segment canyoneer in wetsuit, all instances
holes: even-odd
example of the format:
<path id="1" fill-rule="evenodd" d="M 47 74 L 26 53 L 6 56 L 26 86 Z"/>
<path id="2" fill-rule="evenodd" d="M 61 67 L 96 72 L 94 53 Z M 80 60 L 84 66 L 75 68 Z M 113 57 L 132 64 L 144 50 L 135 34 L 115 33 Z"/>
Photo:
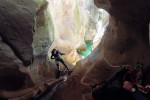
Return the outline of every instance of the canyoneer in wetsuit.
<path id="1" fill-rule="evenodd" d="M 150 67 L 149 65 L 146 69 L 142 69 L 143 65 L 142 67 L 140 64 L 136 67 L 141 66 L 141 68 L 139 69 L 134 70 L 131 72 L 131 76 L 129 77 L 134 77 L 130 80 L 124 81 L 124 83 L 123 88 L 130 92 L 131 94 L 132 92 L 132 94 L 136 100 L 149 100 L 146 96 L 145 98 L 146 94 L 148 97 L 150 90 L 150 88 L 148 87 L 143 86 L 145 85 L 145 82 L 141 82 L 141 81 L 145 81 L 145 79 L 144 79 L 147 74 L 150 73 Z M 132 74 L 133 72 L 133 76 Z"/>
<path id="2" fill-rule="evenodd" d="M 92 89 L 92 94 L 93 100 L 150 100 L 150 88 L 146 87 L 149 86 L 148 83 L 145 82 L 148 81 L 144 78 L 149 74 L 150 74 L 150 66 L 144 69 L 140 68 L 138 68 L 139 64 L 136 68 L 129 66 L 121 66 L 121 68 L 116 72 L 106 81 L 104 85 L 102 83 L 102 85 L 100 84 L 98 88 Z"/>
<path id="3" fill-rule="evenodd" d="M 59 77 L 60 76 L 61 76 L 59 62 L 60 62 L 68 69 L 66 70 L 70 70 L 67 65 L 66 65 L 62 59 L 59 55 L 60 54 L 61 55 L 65 55 L 65 54 L 60 52 L 59 50 L 53 49 L 51 53 L 52 53 L 51 58 L 51 59 L 55 59 L 55 62 L 57 66 L 58 70 Z"/>

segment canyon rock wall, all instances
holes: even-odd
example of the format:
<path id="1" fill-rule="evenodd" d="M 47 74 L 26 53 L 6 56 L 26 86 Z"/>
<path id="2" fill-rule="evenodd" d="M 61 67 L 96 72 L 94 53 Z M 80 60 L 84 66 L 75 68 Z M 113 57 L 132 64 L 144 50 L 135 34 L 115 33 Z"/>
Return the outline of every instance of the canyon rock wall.
<path id="1" fill-rule="evenodd" d="M 81 46 L 85 44 L 85 41 L 89 41 L 90 39 L 92 42 L 96 34 L 96 24 L 98 20 L 98 10 L 93 1 L 91 0 L 86 0 L 88 1 L 82 0 L 76 0 L 72 1 L 68 0 L 48 0 L 49 4 L 49 9 L 51 17 L 54 23 L 54 29 L 55 39 L 52 45 L 49 50 L 49 57 L 51 56 L 51 52 L 53 48 L 59 49 L 61 51 L 66 54 L 63 58 L 68 64 L 71 64 L 76 62 L 81 59 L 81 56 L 78 55 L 76 49 Z"/>
<path id="2" fill-rule="evenodd" d="M 98 18 L 98 10 L 93 1 L 91 0 L 86 1 L 82 0 L 71 1 L 59 0 L 54 1 L 50 0 L 13 0 L 15 1 L 7 0 L 2 0 L 0 3 L 0 9 L 1 13 L 0 15 L 1 19 L 0 20 L 1 24 L 0 33 L 1 38 L 0 45 L 0 52 L 1 56 L 0 58 L 1 62 L 0 63 L 1 71 L 5 70 L 5 73 L 1 73 L 0 77 L 2 80 L 6 78 L 2 76 L 7 76 L 10 70 L 14 70 L 12 72 L 15 76 L 9 77 L 13 79 L 13 78 L 17 77 L 16 81 L 21 80 L 20 86 L 24 85 L 24 83 L 28 77 L 31 82 L 29 75 L 35 84 L 40 84 L 41 82 L 50 78 L 49 76 L 55 77 L 56 69 L 55 64 L 54 66 L 54 61 L 49 61 L 52 63 L 48 64 L 46 56 L 47 56 L 48 49 L 50 54 L 52 48 L 57 48 L 63 52 L 67 54 L 63 57 L 67 64 L 71 64 L 83 58 L 77 54 L 76 48 L 86 43 L 84 41 L 93 40 L 96 33 L 96 25 Z M 8 79 L 6 82 L 10 81 L 12 79 Z M 1 80 L 1 84 L 5 85 L 4 84 Z M 35 59 L 33 63 L 33 58 Z M 23 68 L 26 66 L 28 68 Z"/>
<path id="3" fill-rule="evenodd" d="M 100 82 L 100 81 L 108 79 L 119 67 L 121 65 L 129 65 L 136 66 L 137 62 L 141 62 L 144 63 L 144 68 L 149 66 L 150 64 L 149 60 L 150 58 L 150 49 L 148 40 L 148 25 L 150 18 L 150 13 L 148 13 L 150 2 L 147 0 L 145 1 L 147 2 L 143 2 L 139 0 L 136 3 L 132 1 L 123 1 L 125 2 L 118 0 L 95 0 L 95 4 L 99 7 L 104 9 L 110 13 L 110 15 L 109 24 L 101 41 L 97 48 L 93 51 L 91 55 L 84 59 L 79 61 L 76 66 L 68 81 L 64 87 L 58 90 L 54 96 L 54 100 L 58 100 L 59 99 L 55 96 L 61 97 L 62 100 L 68 100 L 72 98 L 76 98 L 76 96 L 78 96 L 78 100 L 91 100 L 90 93 L 90 86 Z M 67 91 L 62 93 L 61 92 L 61 91 Z"/>
<path id="4" fill-rule="evenodd" d="M 31 0 L 1 0 L 0 3 L 0 48 L 0 89 L 10 90 L 10 91 L 18 89 L 23 88 L 26 78 L 27 75 L 21 72 L 20 72 L 18 67 L 20 63 L 22 63 L 26 66 L 30 65 L 31 64 L 31 60 L 33 57 L 33 53 L 32 44 L 31 46 L 33 39 L 33 34 L 34 22 L 35 24 L 34 18 L 36 7 L 35 2 Z"/>
<path id="5" fill-rule="evenodd" d="M 31 58 L 33 57 L 32 48 L 31 44 L 33 40 L 33 27 L 35 22 L 34 20 L 35 8 L 35 4 L 32 0 L 28 0 L 24 1 L 24 0 L 19 1 L 17 0 L 13 1 L 9 0 L 2 0 L 0 4 L 0 9 L 1 13 L 0 18 L 1 16 L 0 24 L 1 22 L 0 29 L 0 34 L 4 42 L 8 44 L 13 50 L 17 57 L 23 61 L 25 65 L 29 65 L 30 63 Z"/>
<path id="6" fill-rule="evenodd" d="M 106 28 L 105 34 L 100 43 L 94 50 L 90 55 L 83 59 L 77 54 L 76 49 L 81 46 L 85 44 L 85 41 L 93 40 L 96 34 L 96 24 L 98 20 L 98 11 L 94 4 L 93 0 L 86 0 L 88 1 L 80 0 L 38 0 L 35 2 L 31 0 L 12 0 L 2 0 L 0 3 L 0 23 L 1 21 L 0 28 L 0 72 L 1 70 L 0 79 L 0 89 L 10 90 L 11 91 L 19 89 L 24 87 L 25 80 L 31 80 L 26 79 L 29 74 L 34 84 L 40 84 L 44 81 L 50 79 L 54 79 L 56 71 L 57 71 L 55 65 L 54 61 L 48 62 L 46 58 L 48 51 L 48 56 L 51 57 L 51 51 L 54 47 L 67 54 L 63 58 L 66 62 L 66 63 L 70 65 L 78 60 L 72 74 L 69 76 L 68 80 L 62 87 L 57 90 L 53 97 L 53 100 L 72 100 L 76 99 L 81 100 L 91 100 L 90 91 L 90 86 L 100 82 L 101 80 L 105 80 L 109 77 L 118 69 L 120 65 L 129 64 L 135 66 L 138 61 L 144 63 L 144 68 L 150 65 L 149 58 L 150 60 L 150 52 L 148 31 L 150 18 L 150 1 L 148 0 L 144 2 L 140 0 L 134 1 L 129 0 L 125 1 L 117 0 L 94 0 L 97 7 L 105 9 L 110 15 L 109 24 Z M 18 66 L 22 61 L 25 66 L 30 66 L 24 70 L 28 71 L 24 74 L 18 70 Z M 32 65 L 30 65 L 34 54 L 35 59 Z M 11 84 L 5 84 L 12 80 L 16 80 Z"/>

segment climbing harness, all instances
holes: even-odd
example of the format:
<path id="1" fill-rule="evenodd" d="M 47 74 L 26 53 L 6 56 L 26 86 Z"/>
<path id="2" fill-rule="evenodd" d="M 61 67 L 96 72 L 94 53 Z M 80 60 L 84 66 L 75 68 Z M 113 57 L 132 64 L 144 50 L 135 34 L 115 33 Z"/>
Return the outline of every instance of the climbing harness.
<path id="1" fill-rule="evenodd" d="M 131 78 L 132 82 L 131 80 L 132 85 L 133 85 L 137 86 L 138 90 L 145 94 L 149 93 L 150 91 L 150 85 L 146 85 L 145 87 L 141 85 L 142 80 L 137 80 L 136 82 L 135 78 L 133 81 Z M 140 71 L 142 71 L 140 70 L 144 67 L 140 65 L 141 66 L 137 66 L 134 70 L 137 70 L 137 72 Z M 125 79 L 127 75 L 130 71 L 127 69 L 127 71 L 124 76 L 123 79 L 123 81 L 127 81 Z"/>
<path id="2" fill-rule="evenodd" d="M 145 94 L 146 94 L 150 93 L 150 85 L 146 85 L 145 87 L 137 83 L 138 90 Z"/>

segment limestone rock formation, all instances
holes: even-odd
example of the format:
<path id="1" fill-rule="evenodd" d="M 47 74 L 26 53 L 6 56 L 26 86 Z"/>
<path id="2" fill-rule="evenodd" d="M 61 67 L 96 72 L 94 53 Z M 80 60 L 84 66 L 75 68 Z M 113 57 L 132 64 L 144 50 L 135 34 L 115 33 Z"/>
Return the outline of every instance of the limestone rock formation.
<path id="1" fill-rule="evenodd" d="M 25 65 L 29 65 L 30 63 L 31 58 L 33 57 L 32 48 L 31 44 L 33 40 L 33 35 L 34 19 L 35 9 L 35 5 L 34 1 L 30 0 L 25 0 L 27 1 L 22 0 L 18 1 L 19 0 L 10 1 L 12 0 L 4 0 L 0 1 L 0 13 L 1 11 L 0 18 L 1 16 L 0 25 L 0 34 L 4 42 L 8 44 L 13 50 L 17 57 L 23 61 Z"/>
<path id="2" fill-rule="evenodd" d="M 111 14 L 109 24 L 102 39 L 100 44 L 98 46 L 93 52 L 93 53 L 86 58 L 78 62 L 68 82 L 64 87 L 57 91 L 54 97 L 54 100 L 58 100 L 56 96 L 56 95 L 62 98 L 62 100 L 70 99 L 71 97 L 74 98 L 78 95 L 78 100 L 90 100 L 90 91 L 89 86 L 102 80 L 106 80 L 111 74 L 117 70 L 119 66 L 125 64 L 129 64 L 133 66 L 135 66 L 137 62 L 143 62 L 145 66 L 143 67 L 146 67 L 150 65 L 149 59 L 150 59 L 148 55 L 150 55 L 150 50 L 148 42 L 148 29 L 149 17 L 150 13 L 148 13 L 149 8 L 150 2 L 147 0 L 146 3 L 139 0 L 137 2 L 129 1 L 124 2 L 117 0 L 95 0 L 96 5 L 101 8 L 105 9 L 107 11 Z M 66 92 L 60 93 L 62 91 L 67 91 L 67 94 Z M 70 85 L 71 84 L 75 86 L 75 88 Z M 136 6 L 140 6 L 138 8 L 138 10 Z M 65 99 L 63 98 L 66 97 Z"/>
<path id="3" fill-rule="evenodd" d="M 0 67 L 1 71 L 0 80 L 0 89 L 13 90 L 29 87 L 27 86 L 33 86 L 32 80 L 33 78 L 29 76 L 30 74 L 28 68 L 24 68 L 25 66 L 28 67 L 33 61 L 33 57 L 46 54 L 48 50 L 46 50 L 53 41 L 54 40 L 50 40 L 49 36 L 49 32 L 52 32 L 53 25 L 48 23 L 49 22 L 51 21 L 49 13 L 48 14 L 46 10 L 48 3 L 46 0 L 34 0 L 36 1 L 30 0 L 13 0 L 15 1 L 7 0 L 4 0 L 0 1 L 0 18 L 1 16 L 0 23 L 1 21 L 0 30 Z M 20 65 L 24 67 L 19 67 Z M 33 67 L 33 69 L 35 68 L 37 67 Z M 9 82 L 12 81 L 13 79 L 13 82 Z M 51 37 L 52 39 L 52 34 Z M 46 62 L 46 57 L 45 60 Z M 24 65 L 21 64 L 23 63 Z"/>
<path id="4" fill-rule="evenodd" d="M 36 4 L 36 8 L 35 21 L 35 25 L 34 30 L 35 30 L 33 38 L 33 44 L 32 42 L 34 56 L 43 55 L 47 54 L 47 52 L 51 44 L 53 43 L 54 39 L 54 27 L 53 22 L 51 18 L 50 11 L 49 13 L 48 6 L 49 4 L 47 0 L 35 0 Z"/>
<path id="5" fill-rule="evenodd" d="M 0 56 L 1 54 L 0 59 L 0 89 L 10 90 L 14 90 L 18 88 L 21 88 L 23 85 L 25 78 L 25 74 L 21 73 L 18 69 L 17 67 L 20 62 L 21 62 L 16 56 L 13 52 L 13 50 L 6 44 L 2 41 L 2 39 L 1 37 L 0 44 Z M 13 82 L 10 82 L 10 80 L 13 80 Z"/>
<path id="6" fill-rule="evenodd" d="M 58 0 L 52 1 L 54 0 L 49 0 L 49 9 L 51 16 L 52 19 L 55 24 L 54 23 L 54 28 L 55 40 L 49 50 L 49 56 L 51 56 L 51 50 L 54 48 L 56 48 L 65 53 L 67 54 L 63 57 L 68 64 L 71 64 L 76 62 L 81 59 L 81 56 L 78 55 L 76 51 L 77 48 L 86 43 L 84 42 L 89 40 L 93 41 L 94 38 L 96 33 L 96 24 L 98 20 L 98 10 L 96 6 L 95 8 L 94 2 L 91 0 L 86 0 L 88 1 L 82 0 L 76 0 L 72 1 L 68 0 Z"/>
<path id="7" fill-rule="evenodd" d="M 64 60 L 68 65 L 72 66 L 72 63 L 77 62 L 74 67 L 73 72 L 69 77 L 67 81 L 57 90 L 53 96 L 53 100 L 72 100 L 76 99 L 81 100 L 91 100 L 90 91 L 90 86 L 94 84 L 98 83 L 102 80 L 106 80 L 118 69 L 120 65 L 129 64 L 135 66 L 137 62 L 143 62 L 146 67 L 150 65 L 149 58 L 150 60 L 150 51 L 149 42 L 148 29 L 150 14 L 149 12 L 150 8 L 150 1 L 148 0 L 144 2 L 140 0 L 134 1 L 129 0 L 125 1 L 119 0 L 94 0 L 97 8 L 94 4 L 93 0 L 34 0 L 1 0 L 0 3 L 0 62 L 0 91 L 3 90 L 13 91 L 33 86 L 35 84 L 40 85 L 47 80 L 51 79 L 55 79 L 56 73 L 57 72 L 54 61 L 47 61 L 47 51 L 50 58 L 51 49 L 56 48 L 67 55 L 62 56 Z M 85 44 L 86 41 L 93 41 L 96 34 L 97 25 L 98 17 L 98 11 L 97 7 L 104 9 L 110 14 L 108 27 L 107 25 L 108 19 L 103 20 L 102 26 L 106 26 L 106 30 L 104 35 L 100 42 L 90 55 L 83 59 L 78 54 L 76 50 L 78 48 Z M 18 67 L 21 62 L 25 64 L 18 68 Z M 35 58 L 33 63 L 32 61 L 33 55 Z M 9 82 L 13 80 L 15 82 Z"/>
<path id="8" fill-rule="evenodd" d="M 94 4 L 92 0 L 86 2 L 83 0 L 71 1 L 67 1 L 33 0 L 23 0 L 19 1 L 17 0 L 13 1 L 7 0 L 2 0 L 0 4 L 1 18 L 0 22 L 1 22 L 0 34 L 1 38 L 0 50 L 1 58 L 0 56 L 1 61 L 0 63 L 1 71 L 5 71 L 5 73 L 1 73 L 1 81 L 7 77 L 11 77 L 7 81 L 1 82 L 2 86 L 11 79 L 17 78 L 16 81 L 20 82 L 19 87 L 14 89 L 24 88 L 24 84 L 27 85 L 26 81 L 29 80 L 30 87 L 33 80 L 34 84 L 39 84 L 43 81 L 55 77 L 56 69 L 53 64 L 47 64 L 46 55 L 49 48 L 49 52 L 54 47 L 59 49 L 66 53 L 65 57 L 63 57 L 67 64 L 71 64 L 81 59 L 81 56 L 78 55 L 75 49 L 85 43 L 83 42 L 91 39 L 92 41 L 96 33 L 95 31 L 96 29 L 95 23 L 97 23 L 97 9 Z M 10 70 L 12 70 L 12 74 L 7 76 Z M 45 56 L 41 60 L 41 56 Z M 29 66 L 28 68 L 24 68 L 25 66 Z M 24 65 L 20 64 L 23 62 Z M 34 57 L 34 62 L 32 61 Z M 55 5 L 51 4 L 55 3 Z M 61 7 L 59 8 L 55 6 Z M 61 9 L 64 8 L 65 10 Z M 29 64 L 34 63 L 31 65 Z M 32 79 L 31 82 L 30 78 Z"/>
<path id="9" fill-rule="evenodd" d="M 27 66 L 31 64 L 31 60 L 33 56 L 33 52 L 32 45 L 31 46 L 33 39 L 33 29 L 35 21 L 34 22 L 34 17 L 36 6 L 34 1 L 30 0 L 1 0 L 0 3 L 0 48 L 0 90 L 4 89 L 5 90 L 11 90 L 9 91 L 16 90 L 22 88 L 24 88 L 24 85 L 25 81 L 29 76 L 19 71 L 18 65 L 23 62 L 25 66 L 26 65 Z"/>

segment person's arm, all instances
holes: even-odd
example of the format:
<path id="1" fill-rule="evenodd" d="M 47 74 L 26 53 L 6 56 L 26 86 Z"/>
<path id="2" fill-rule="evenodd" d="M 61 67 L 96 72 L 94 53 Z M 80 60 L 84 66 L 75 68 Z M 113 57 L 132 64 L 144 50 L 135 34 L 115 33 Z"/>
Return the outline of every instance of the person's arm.
<path id="1" fill-rule="evenodd" d="M 51 55 L 51 59 L 54 59 L 53 55 Z"/>
<path id="2" fill-rule="evenodd" d="M 133 96 L 136 100 L 148 100 L 142 93 L 137 90 L 138 89 L 134 87 L 131 82 L 127 81 L 125 81 L 124 84 L 123 88 L 126 90 L 131 92 Z M 133 88 L 133 89 L 132 90 L 132 88 Z"/>
<path id="3" fill-rule="evenodd" d="M 57 51 L 60 55 L 64 55 L 66 54 L 62 53 L 58 50 Z"/>

